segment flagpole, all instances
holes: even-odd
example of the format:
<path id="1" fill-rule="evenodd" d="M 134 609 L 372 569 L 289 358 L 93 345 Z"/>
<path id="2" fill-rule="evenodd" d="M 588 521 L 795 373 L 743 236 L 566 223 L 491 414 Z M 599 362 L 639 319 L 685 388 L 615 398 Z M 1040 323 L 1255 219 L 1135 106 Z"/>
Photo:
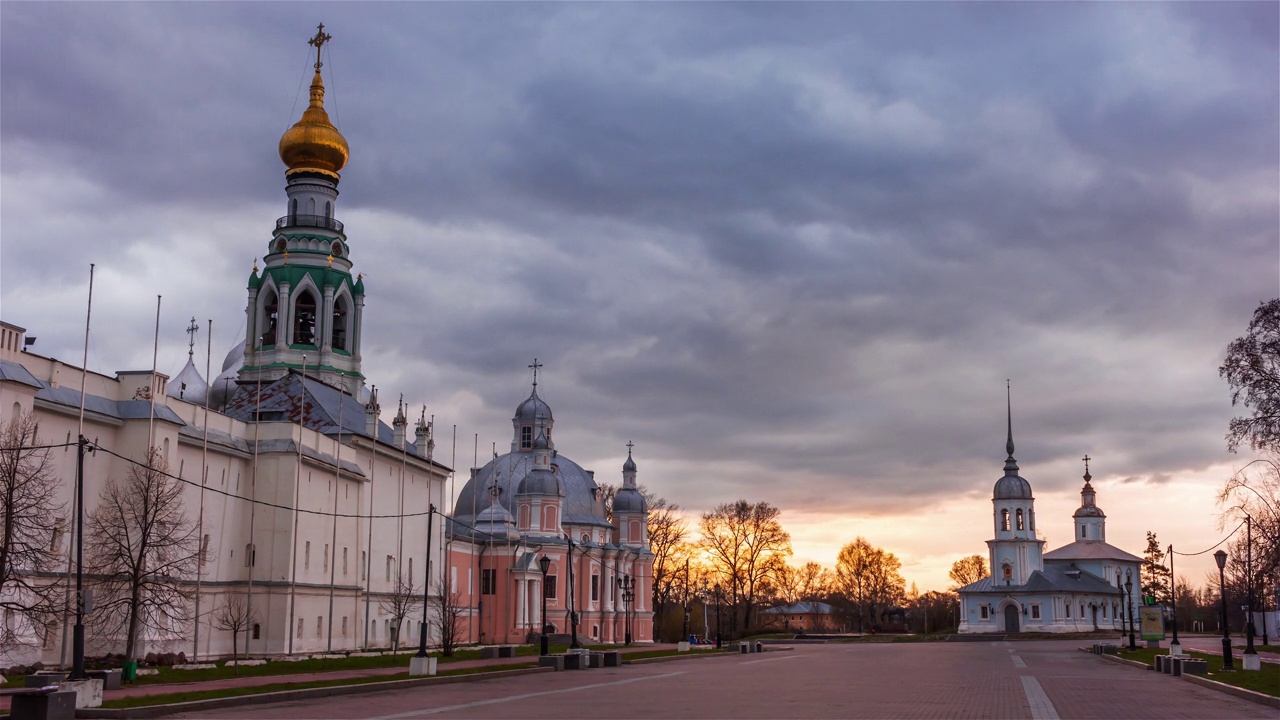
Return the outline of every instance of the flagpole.
<path id="1" fill-rule="evenodd" d="M 213 386 L 209 385 L 206 391 L 203 420 L 202 461 L 202 476 L 200 490 L 197 534 L 200 544 L 197 566 L 194 612 L 193 662 L 198 661 L 199 649 L 199 633 L 203 567 L 207 558 L 207 548 L 204 543 L 203 524 L 204 515 L 205 493 L 208 477 L 208 440 L 209 406 Z M 212 320 L 208 318 L 207 329 L 206 378 L 210 378 L 211 360 Z"/>
<path id="2" fill-rule="evenodd" d="M 157 374 L 158 344 L 161 302 L 162 296 L 157 295 L 156 318 L 153 345 L 153 362 L 151 370 L 150 386 L 149 390 L 150 406 L 148 433 L 148 458 L 147 463 L 149 468 L 153 467 L 151 453 L 154 449 L 155 444 L 154 433 L 155 397 L 157 393 L 156 372 Z"/>

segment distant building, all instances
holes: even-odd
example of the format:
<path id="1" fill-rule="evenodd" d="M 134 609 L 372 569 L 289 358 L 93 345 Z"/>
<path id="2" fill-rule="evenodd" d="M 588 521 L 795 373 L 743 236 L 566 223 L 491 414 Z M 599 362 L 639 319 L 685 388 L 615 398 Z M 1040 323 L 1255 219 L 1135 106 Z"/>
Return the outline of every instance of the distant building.
<path id="1" fill-rule="evenodd" d="M 458 494 L 448 526 L 448 561 L 447 590 L 461 609 L 463 642 L 521 643 L 541 632 L 543 599 L 546 603 L 547 632 L 566 637 L 573 632 L 570 609 L 578 615 L 577 634 L 582 642 L 623 642 L 629 632 L 634 642 L 652 642 L 652 559 L 647 534 L 648 506 L 636 483 L 637 466 L 629 450 L 621 471 L 621 482 L 607 514 L 603 489 L 596 482 L 593 474 L 557 451 L 552 436 L 554 418 L 549 406 L 537 394 L 536 373 L 532 394 L 518 406 L 512 420 L 513 438 L 510 450 L 476 470 Z M 538 561 L 545 555 L 552 561 L 545 582 Z"/>
<path id="2" fill-rule="evenodd" d="M 767 609 L 762 612 L 767 629 L 801 633 L 846 632 L 847 628 L 839 619 L 831 605 L 821 602 L 812 602 L 804 601 Z"/>
<path id="3" fill-rule="evenodd" d="M 1122 628 L 1122 618 L 1129 601 L 1133 602 L 1135 618 L 1141 594 L 1139 571 L 1143 560 L 1105 542 L 1105 515 L 1097 505 L 1086 458 L 1081 507 L 1074 513 L 1074 542 L 1051 552 L 1043 552 L 1044 541 L 1037 532 L 1031 483 L 1020 476 L 1014 452 L 1010 414 L 1005 473 L 995 484 L 992 501 L 994 538 L 988 541 L 990 576 L 961 588 L 959 633 L 1076 632 Z M 1125 582 L 1132 580 L 1133 596 L 1125 599 Z"/>

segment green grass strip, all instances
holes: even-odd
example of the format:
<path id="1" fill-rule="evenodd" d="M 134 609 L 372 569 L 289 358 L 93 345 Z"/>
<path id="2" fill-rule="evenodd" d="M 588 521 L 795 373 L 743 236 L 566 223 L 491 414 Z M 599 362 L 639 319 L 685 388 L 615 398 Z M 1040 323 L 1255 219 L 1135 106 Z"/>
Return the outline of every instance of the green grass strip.
<path id="1" fill-rule="evenodd" d="M 411 679 L 407 672 L 394 674 L 332 680 L 321 680 L 291 683 L 277 683 L 255 686 L 222 688 L 202 691 L 193 691 L 121 698 L 103 702 L 102 708 L 127 708 L 171 704 L 229 697 L 247 696 L 281 691 L 328 687 L 337 687 Z M 459 676 L 536 667 L 536 663 L 519 663 L 500 666 L 488 666 L 439 671 L 436 677 Z"/>
<path id="2" fill-rule="evenodd" d="M 1222 670 L 1223 662 L 1222 656 L 1191 651 L 1184 654 L 1206 660 L 1208 673 L 1205 677 L 1218 682 L 1250 690 L 1275 697 L 1280 697 L 1280 664 L 1263 662 L 1259 671 L 1243 671 L 1243 659 L 1239 652 L 1233 653 L 1233 664 L 1236 670 L 1226 671 Z M 1140 648 L 1134 651 L 1121 648 L 1118 656 L 1125 659 L 1135 660 L 1151 666 L 1156 655 L 1168 655 L 1167 649 L 1156 649 Z"/>

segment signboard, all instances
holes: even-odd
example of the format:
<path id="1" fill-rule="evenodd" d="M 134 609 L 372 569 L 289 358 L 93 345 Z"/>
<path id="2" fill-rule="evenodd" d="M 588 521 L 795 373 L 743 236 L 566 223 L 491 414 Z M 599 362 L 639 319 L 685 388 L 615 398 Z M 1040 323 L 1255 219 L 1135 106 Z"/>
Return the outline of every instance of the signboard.
<path id="1" fill-rule="evenodd" d="M 1144 606 L 1139 609 L 1139 625 L 1142 640 L 1161 640 L 1165 638 L 1162 608 L 1158 606 L 1152 607 Z"/>

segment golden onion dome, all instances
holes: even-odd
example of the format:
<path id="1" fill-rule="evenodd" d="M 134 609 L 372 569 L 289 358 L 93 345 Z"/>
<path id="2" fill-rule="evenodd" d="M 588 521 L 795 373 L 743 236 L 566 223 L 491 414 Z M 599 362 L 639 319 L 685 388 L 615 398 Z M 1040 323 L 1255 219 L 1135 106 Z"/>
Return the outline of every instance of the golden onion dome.
<path id="1" fill-rule="evenodd" d="M 316 172 L 338 178 L 338 173 L 345 165 L 349 156 L 349 147 L 345 138 L 330 121 L 323 104 L 325 88 L 318 68 L 310 87 L 310 101 L 300 120 L 284 133 L 279 144 L 279 155 L 288 168 L 286 175 L 302 172 Z"/>

